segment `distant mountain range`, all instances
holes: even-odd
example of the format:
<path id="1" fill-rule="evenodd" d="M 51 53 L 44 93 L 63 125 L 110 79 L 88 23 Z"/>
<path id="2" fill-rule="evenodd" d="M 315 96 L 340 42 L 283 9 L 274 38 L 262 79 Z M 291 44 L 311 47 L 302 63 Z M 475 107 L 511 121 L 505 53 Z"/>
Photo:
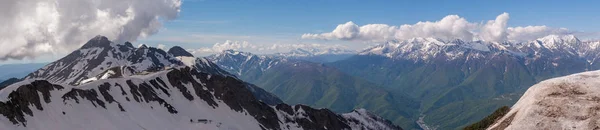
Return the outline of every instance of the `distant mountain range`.
<path id="1" fill-rule="evenodd" d="M 1 80 L 0 81 L 0 90 L 8 86 L 17 82 L 19 82 L 23 79 L 13 78 L 9 78 L 11 79 Z"/>
<path id="2" fill-rule="evenodd" d="M 330 47 L 326 48 L 319 48 L 313 47 L 311 48 L 297 48 L 289 52 L 283 53 L 276 53 L 275 55 L 286 57 L 307 57 L 323 55 L 343 55 L 350 54 L 352 55 L 357 53 L 356 51 L 352 50 L 345 49 L 341 48 L 334 48 Z"/>
<path id="3" fill-rule="evenodd" d="M 424 124 L 431 128 L 448 129 L 457 129 L 478 121 L 498 108 L 513 104 L 529 86 L 546 79 L 586 71 L 599 69 L 600 41 L 582 41 L 571 35 L 551 35 L 528 42 L 496 42 L 452 40 L 444 40 L 433 38 L 417 38 L 401 41 L 392 41 L 360 51 L 355 55 L 330 62 L 321 62 L 295 58 L 281 54 L 267 55 L 255 55 L 243 52 L 229 51 L 208 57 L 225 70 L 249 82 L 254 83 L 279 96 L 286 102 L 298 102 L 321 107 L 336 108 L 341 106 L 345 109 L 353 105 L 341 104 L 320 105 L 321 93 L 339 92 L 328 89 L 334 86 L 371 86 L 388 94 L 400 104 L 406 106 L 395 110 L 399 113 L 409 113 L 409 115 L 401 115 L 399 120 L 395 115 L 385 117 L 406 128 L 410 129 L 419 127 L 415 121 L 422 116 Z M 354 91 L 341 92 L 350 95 L 358 95 L 372 93 L 355 88 Z M 343 98 L 344 102 L 354 102 L 356 98 Z M 309 95 L 317 99 L 303 98 L 297 94 Z M 376 107 L 380 104 L 369 104 L 365 108 Z M 314 88 L 326 89 L 314 92 Z M 335 100 L 330 98 L 322 98 L 328 101 Z M 330 77 L 349 77 L 347 78 L 328 78 Z M 414 103 L 419 103 L 415 110 Z M 365 84 L 356 84 L 360 82 Z"/>
<path id="4" fill-rule="evenodd" d="M 319 63 L 315 63 L 302 60 L 274 55 L 256 55 L 251 53 L 228 50 L 221 53 L 207 57 L 210 60 L 232 74 L 243 80 L 257 85 L 281 98 L 285 102 L 291 104 L 305 104 L 319 108 L 328 108 L 339 113 L 347 112 L 359 108 L 364 108 L 380 115 L 404 126 L 416 126 L 412 120 L 416 119 L 412 113 L 417 113 L 418 103 L 407 96 L 402 94 L 392 95 L 381 87 L 375 84 L 360 78 L 354 77 L 342 72 L 335 68 Z"/>
<path id="5" fill-rule="evenodd" d="M 106 37 L 97 36 L 80 48 L 63 58 L 49 64 L 30 74 L 21 81 L 11 84 L 0 91 L 0 114 L 7 120 L 0 120 L 0 128 L 9 129 L 88 129 L 92 128 L 117 129 L 264 129 L 402 129 L 389 121 L 368 112 L 364 109 L 357 109 L 344 114 L 337 114 L 327 109 L 316 109 L 303 105 L 292 105 L 282 104 L 280 99 L 265 90 L 241 80 L 221 69 L 215 64 L 204 58 L 194 58 L 178 46 L 166 51 L 146 46 L 134 47 L 129 43 L 120 44 L 109 41 Z"/>
<path id="6" fill-rule="evenodd" d="M 354 55 L 358 53 L 354 50 L 350 50 L 341 48 L 323 48 L 325 49 L 317 48 L 298 48 L 296 49 L 286 53 L 277 53 L 272 56 L 274 56 L 291 59 L 296 59 L 309 61 L 319 63 L 323 63 L 332 62 L 345 59 Z"/>
<path id="7" fill-rule="evenodd" d="M 0 75 L 0 80 L 6 80 L 12 78 L 22 78 L 26 76 L 28 74 L 42 67 L 48 63 L 24 63 L 22 64 L 6 64 L 0 65 Z"/>
<path id="8" fill-rule="evenodd" d="M 431 38 L 416 38 L 404 41 L 393 41 L 361 51 L 359 54 L 350 58 L 327 64 L 351 75 L 363 77 L 367 80 L 385 87 L 392 93 L 408 94 L 421 102 L 420 110 L 425 116 L 424 121 L 428 124 L 435 126 L 441 129 L 449 129 L 460 128 L 473 122 L 477 121 L 501 106 L 513 104 L 519 96 L 530 86 L 545 79 L 591 70 L 598 69 L 598 49 L 599 42 L 583 42 L 571 35 L 563 36 L 551 35 L 534 41 L 518 43 L 507 42 L 503 43 L 454 40 L 447 41 Z"/>
<path id="9" fill-rule="evenodd" d="M 8 64 L 0 65 L 0 76 L 0 89 L 1 89 L 11 84 L 21 81 L 25 76 L 34 71 L 44 66 L 47 63 L 28 63 L 24 64 Z"/>

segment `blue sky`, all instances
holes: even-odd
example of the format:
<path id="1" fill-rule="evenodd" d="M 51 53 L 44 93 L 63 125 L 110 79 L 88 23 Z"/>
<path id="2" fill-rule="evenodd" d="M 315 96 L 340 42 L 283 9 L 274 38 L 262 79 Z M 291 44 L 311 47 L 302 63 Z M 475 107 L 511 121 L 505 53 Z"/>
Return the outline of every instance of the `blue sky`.
<path id="1" fill-rule="evenodd" d="M 177 20 L 190 21 L 196 21 L 196 23 L 179 24 L 182 22 L 173 22 L 165 24 L 165 28 L 212 33 L 245 34 L 258 34 L 269 35 L 282 32 L 299 34 L 321 30 L 331 30 L 338 24 L 350 21 L 360 24 L 380 23 L 393 25 L 412 24 L 421 21 L 436 21 L 447 15 L 456 14 L 470 21 L 484 21 L 492 19 L 504 12 L 511 13 L 510 26 L 545 25 L 555 27 L 563 27 L 571 29 L 589 31 L 600 31 L 600 24 L 594 24 L 589 21 L 600 21 L 600 14 L 599 1 L 590 1 L 580 2 L 552 0 L 536 1 L 509 0 L 505 1 L 435 1 L 431 0 L 411 1 L 385 1 L 381 0 L 365 1 L 352 0 L 348 1 L 336 0 L 313 1 L 301 0 L 252 0 L 234 1 L 228 0 L 222 1 L 213 0 L 195 1 L 189 0 L 184 2 L 180 16 Z"/>
<path id="2" fill-rule="evenodd" d="M 405 24 L 414 24 L 420 21 L 437 21 L 448 15 L 458 15 L 470 22 L 479 23 L 484 23 L 489 20 L 493 20 L 500 14 L 506 12 L 510 14 L 509 27 L 518 26 L 543 25 L 556 28 L 566 28 L 572 31 L 600 32 L 600 25 L 592 21 L 600 21 L 600 9 L 595 5 L 600 5 L 599 1 L 561 1 L 557 0 L 531 1 L 514 0 L 502 1 L 472 1 L 468 0 L 448 1 L 423 0 L 419 1 L 401 1 L 375 0 L 371 1 L 347 0 L 327 0 L 319 1 L 297 0 L 245 0 L 241 1 L 225 0 L 188 0 L 183 3 L 179 17 L 175 20 L 165 23 L 163 29 L 157 34 L 140 41 L 149 45 L 163 44 L 167 46 L 178 45 L 190 48 L 210 47 L 217 42 L 225 42 L 225 40 L 240 41 L 247 41 L 252 44 L 337 44 L 349 46 L 354 49 L 365 48 L 369 44 L 359 43 L 353 41 L 300 39 L 303 33 L 316 33 L 331 32 L 337 25 L 352 21 L 358 25 L 373 24 L 385 24 L 398 26 Z"/>

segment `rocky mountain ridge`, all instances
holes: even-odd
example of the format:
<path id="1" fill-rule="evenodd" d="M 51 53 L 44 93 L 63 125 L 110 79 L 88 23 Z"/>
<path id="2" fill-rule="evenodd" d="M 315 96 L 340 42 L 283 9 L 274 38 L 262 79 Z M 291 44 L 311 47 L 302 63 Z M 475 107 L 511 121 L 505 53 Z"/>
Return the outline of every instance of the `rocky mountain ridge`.
<path id="1" fill-rule="evenodd" d="M 208 60 L 201 58 L 190 60 L 189 56 L 173 53 L 167 53 L 163 50 L 142 46 L 134 49 L 130 44 L 114 44 L 102 36 L 98 36 L 71 54 L 31 74 L 25 79 L 0 90 L 0 122 L 0 127 L 11 129 L 86 129 L 93 128 L 116 129 L 402 129 L 361 109 L 341 116 L 326 109 L 314 109 L 308 106 L 279 104 L 280 100 L 271 94 L 253 85 L 240 80 L 224 71 Z"/>

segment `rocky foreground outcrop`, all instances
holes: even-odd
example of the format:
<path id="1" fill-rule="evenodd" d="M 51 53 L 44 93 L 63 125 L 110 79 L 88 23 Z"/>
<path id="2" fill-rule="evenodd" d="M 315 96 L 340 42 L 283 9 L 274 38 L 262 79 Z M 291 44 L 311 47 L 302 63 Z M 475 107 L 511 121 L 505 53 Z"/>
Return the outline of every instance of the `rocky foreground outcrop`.
<path id="1" fill-rule="evenodd" d="M 487 129 L 494 130 L 501 130 L 506 129 L 510 130 L 551 129 L 580 129 L 585 130 L 600 129 L 600 71 L 592 71 L 546 80 L 529 88 L 526 92 L 504 117 L 497 121 Z"/>

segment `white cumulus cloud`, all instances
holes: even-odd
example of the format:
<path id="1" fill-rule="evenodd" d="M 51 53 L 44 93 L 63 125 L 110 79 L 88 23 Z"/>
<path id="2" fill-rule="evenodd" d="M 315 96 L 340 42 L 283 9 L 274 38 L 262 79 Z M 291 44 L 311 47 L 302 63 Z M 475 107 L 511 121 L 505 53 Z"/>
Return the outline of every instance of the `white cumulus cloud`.
<path id="1" fill-rule="evenodd" d="M 325 39 L 336 39 L 349 40 L 357 38 L 360 32 L 360 28 L 355 24 L 351 21 L 350 22 L 346 22 L 348 23 L 338 25 L 333 31 L 329 33 L 317 34 L 307 34 L 303 35 L 303 38 Z"/>
<path id="2" fill-rule="evenodd" d="M 302 35 L 303 39 L 343 40 L 352 41 L 376 41 L 378 42 L 392 40 L 404 40 L 419 37 L 431 37 L 449 40 L 453 39 L 472 40 L 479 40 L 499 42 L 508 41 L 524 41 L 531 40 L 551 34 L 566 34 L 573 33 L 564 28 L 552 28 L 544 26 L 510 27 L 508 27 L 509 13 L 503 13 L 498 15 L 495 20 L 490 20 L 485 23 L 470 22 L 463 18 L 457 15 L 449 15 L 438 21 L 432 22 L 428 21 L 422 22 L 418 22 L 414 24 L 407 24 L 399 26 L 395 26 L 384 24 L 369 24 L 360 26 L 352 22 L 348 22 L 337 26 L 332 32 L 322 33 L 318 34 L 308 33 Z"/>
<path id="3" fill-rule="evenodd" d="M 161 26 L 161 21 L 175 19 L 180 11 L 182 0 L 1 0 L 0 5 L 0 37 L 0 45 L 3 49 L 0 53 L 0 61 L 11 59 L 35 58 L 40 55 L 50 53 L 70 52 L 96 35 L 103 35 L 117 42 L 134 41 L 140 37 L 145 37 L 156 33 Z"/>
<path id="4" fill-rule="evenodd" d="M 481 34 L 479 35 L 482 40 L 489 41 L 504 41 L 508 40 L 506 39 L 508 35 L 507 31 L 507 25 L 509 17 L 509 13 L 504 13 L 498 16 L 497 16 L 495 20 L 491 20 L 486 23 L 481 29 Z"/>
<path id="5" fill-rule="evenodd" d="M 476 27 L 476 24 L 470 23 L 465 19 L 456 15 L 450 15 L 445 17 L 441 20 L 436 22 L 419 22 L 413 25 L 402 25 L 398 31 L 396 31 L 396 39 L 408 39 L 416 37 L 433 37 L 447 39 L 457 39 L 455 38 L 464 39 L 473 39 L 473 34 L 469 31 Z"/>
<path id="6" fill-rule="evenodd" d="M 373 41 L 385 41 L 395 39 L 408 39 L 416 37 L 434 37 L 451 39 L 449 38 L 473 39 L 473 34 L 469 31 L 476 28 L 476 24 L 470 23 L 466 20 L 456 15 L 449 15 L 439 21 L 433 22 L 421 22 L 411 25 L 392 26 L 384 24 L 368 24 L 360 27 L 352 22 L 347 22 L 347 23 L 338 25 L 332 32 L 319 34 L 303 34 L 301 38 L 308 39 L 320 39 L 333 40 L 331 39 L 348 40 Z"/>

